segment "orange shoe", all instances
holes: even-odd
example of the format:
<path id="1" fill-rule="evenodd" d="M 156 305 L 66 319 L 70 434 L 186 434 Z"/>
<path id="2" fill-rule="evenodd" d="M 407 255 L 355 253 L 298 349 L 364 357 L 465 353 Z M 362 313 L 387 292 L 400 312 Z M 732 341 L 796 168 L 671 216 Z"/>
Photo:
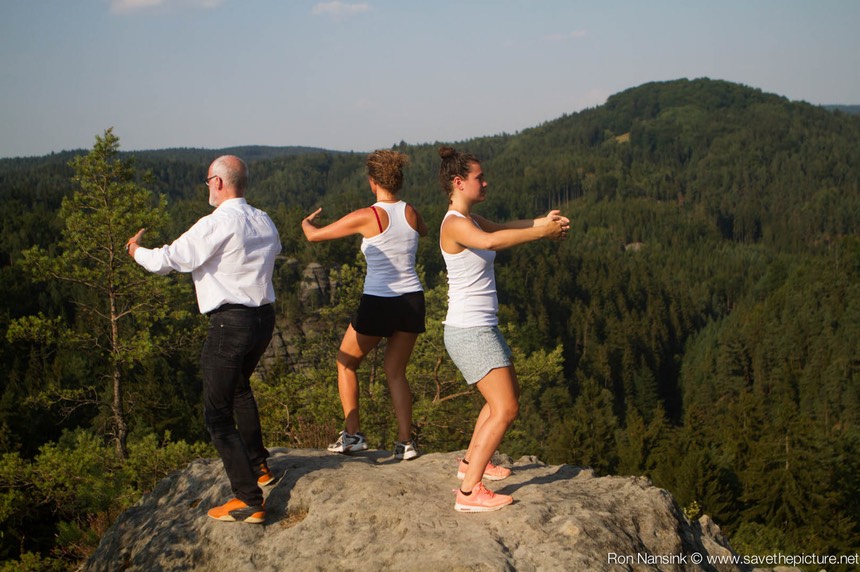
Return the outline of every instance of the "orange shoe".
<path id="1" fill-rule="evenodd" d="M 511 475 L 511 470 L 503 467 L 497 466 L 489 462 L 488 463 L 484 470 L 483 477 L 484 479 L 494 481 L 503 480 Z M 463 480 L 468 469 L 468 465 L 464 460 L 460 460 L 457 478 Z"/>
<path id="2" fill-rule="evenodd" d="M 262 487 L 266 487 L 274 484 L 277 480 L 274 474 L 268 467 L 265 462 L 261 464 L 259 471 L 260 471 L 260 475 L 257 480 L 257 484 Z"/>
<path id="3" fill-rule="evenodd" d="M 264 523 L 266 514 L 264 505 L 260 505 L 250 506 L 238 499 L 234 498 L 229 501 L 225 504 L 215 508 L 208 510 L 208 516 L 216 520 L 233 522 L 240 521 L 250 523 Z"/>
<path id="4" fill-rule="evenodd" d="M 482 482 L 478 482 L 472 490 L 471 495 L 465 495 L 459 488 L 455 489 L 456 493 L 455 510 L 461 512 L 485 512 L 498 510 L 512 503 L 513 499 L 510 495 L 497 494 L 485 488 Z"/>

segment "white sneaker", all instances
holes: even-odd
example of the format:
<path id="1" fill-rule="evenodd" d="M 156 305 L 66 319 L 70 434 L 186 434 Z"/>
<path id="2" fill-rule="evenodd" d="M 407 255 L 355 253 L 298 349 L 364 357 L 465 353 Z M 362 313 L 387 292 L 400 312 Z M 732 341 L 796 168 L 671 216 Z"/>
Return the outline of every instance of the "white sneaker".
<path id="1" fill-rule="evenodd" d="M 357 432 L 355 435 L 350 435 L 344 429 L 340 434 L 336 442 L 328 446 L 327 451 L 337 453 L 348 453 L 356 451 L 366 450 L 368 446 L 365 438 L 362 434 Z"/>
<path id="2" fill-rule="evenodd" d="M 413 439 L 405 442 L 395 442 L 395 447 L 394 458 L 400 460 L 410 460 L 419 456 L 420 454 Z"/>

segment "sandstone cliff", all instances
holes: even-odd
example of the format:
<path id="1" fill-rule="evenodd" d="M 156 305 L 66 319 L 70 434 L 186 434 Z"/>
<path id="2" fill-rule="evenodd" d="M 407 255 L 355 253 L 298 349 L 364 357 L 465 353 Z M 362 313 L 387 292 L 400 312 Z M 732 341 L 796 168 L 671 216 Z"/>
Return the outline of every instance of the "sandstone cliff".
<path id="1" fill-rule="evenodd" d="M 269 465 L 284 477 L 267 492 L 267 524 L 221 523 L 207 518 L 206 510 L 229 499 L 229 487 L 219 460 L 199 460 L 163 480 L 154 491 L 122 515 L 106 535 L 85 569 L 92 571 L 210 570 L 228 572 L 355 570 L 618 571 L 624 570 L 713 571 L 745 570 L 736 566 L 708 564 L 708 557 L 733 554 L 718 529 L 706 516 L 694 523 L 687 521 L 670 494 L 640 477 L 596 477 L 588 470 L 566 465 L 548 466 L 531 457 L 497 459 L 515 472 L 508 480 L 487 484 L 491 489 L 513 495 L 516 503 L 495 513 L 464 514 L 453 511 L 457 464 L 456 453 L 427 454 L 409 462 L 396 462 L 389 451 L 369 451 L 347 456 L 333 455 L 323 451 L 273 449 Z"/>

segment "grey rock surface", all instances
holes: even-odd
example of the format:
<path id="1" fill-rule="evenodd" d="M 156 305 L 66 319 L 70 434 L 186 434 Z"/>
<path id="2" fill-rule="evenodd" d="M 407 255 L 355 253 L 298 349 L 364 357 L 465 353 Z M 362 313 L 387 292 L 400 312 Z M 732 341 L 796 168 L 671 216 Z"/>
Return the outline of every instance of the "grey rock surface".
<path id="1" fill-rule="evenodd" d="M 320 264 L 316 262 L 311 262 L 303 270 L 299 287 L 299 298 L 303 305 L 308 305 L 314 307 L 319 307 L 330 301 L 331 293 L 331 285 L 328 275 L 328 270 Z"/>
<path id="2" fill-rule="evenodd" d="M 567 465 L 549 466 L 530 456 L 514 462 L 503 456 L 496 460 L 514 470 L 508 480 L 486 483 L 489 489 L 513 495 L 515 503 L 497 512 L 465 514 L 454 511 L 454 489 L 457 485 L 457 453 L 430 453 L 408 462 L 395 461 L 390 451 L 367 451 L 343 457 L 318 450 L 273 449 L 269 464 L 283 478 L 267 492 L 267 524 L 223 523 L 208 518 L 205 511 L 230 499 L 229 486 L 219 459 L 199 460 L 165 478 L 154 491 L 120 516 L 85 567 L 85 571 L 162 571 L 195 570 L 232 572 L 362 570 L 481 571 L 612 571 L 635 570 L 687 571 L 733 571 L 745 568 L 726 564 L 708 564 L 708 557 L 733 555 L 716 525 L 706 517 L 691 523 L 685 518 L 670 494 L 640 477 L 595 477 L 590 470 Z"/>

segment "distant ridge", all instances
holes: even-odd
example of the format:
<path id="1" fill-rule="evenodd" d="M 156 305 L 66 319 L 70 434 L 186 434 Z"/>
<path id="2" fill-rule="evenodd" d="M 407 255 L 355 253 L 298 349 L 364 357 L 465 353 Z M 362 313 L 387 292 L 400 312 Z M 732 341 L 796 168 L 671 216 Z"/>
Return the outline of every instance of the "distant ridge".
<path id="1" fill-rule="evenodd" d="M 833 111 L 838 111 L 849 114 L 855 115 L 860 113 L 860 105 L 823 105 L 824 108 Z"/>
<path id="2" fill-rule="evenodd" d="M 331 154 L 351 154 L 357 151 L 342 151 L 306 146 L 280 146 L 246 145 L 218 149 L 198 148 L 172 148 L 141 150 L 120 150 L 121 154 L 148 160 L 177 160 L 197 162 L 202 161 L 210 161 L 215 157 L 226 154 L 237 155 L 248 161 L 262 161 L 306 154 L 324 153 Z M 44 162 L 51 163 L 66 163 L 74 157 L 88 153 L 89 149 L 73 149 L 54 152 L 41 156 L 0 158 L 0 164 L 5 163 L 23 165 L 39 164 Z"/>
<path id="3" fill-rule="evenodd" d="M 280 146 L 246 145 L 217 149 L 195 148 L 172 148 L 137 151 L 124 151 L 125 153 L 132 154 L 139 157 L 154 158 L 169 157 L 175 159 L 198 159 L 205 158 L 210 159 L 215 156 L 227 154 L 240 156 L 247 161 L 267 160 L 312 153 L 323 153 L 348 154 L 352 151 L 338 151 L 320 148 L 303 146 Z"/>

